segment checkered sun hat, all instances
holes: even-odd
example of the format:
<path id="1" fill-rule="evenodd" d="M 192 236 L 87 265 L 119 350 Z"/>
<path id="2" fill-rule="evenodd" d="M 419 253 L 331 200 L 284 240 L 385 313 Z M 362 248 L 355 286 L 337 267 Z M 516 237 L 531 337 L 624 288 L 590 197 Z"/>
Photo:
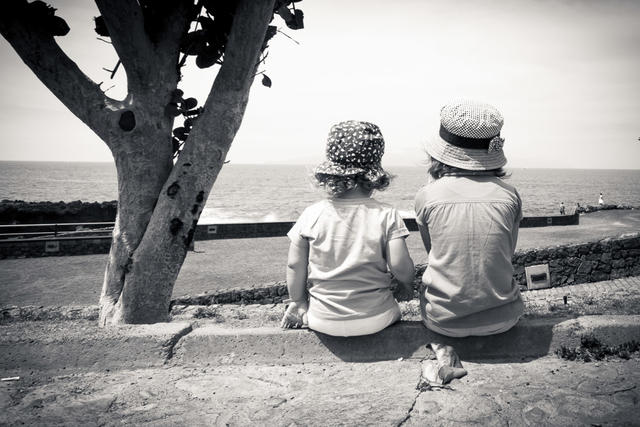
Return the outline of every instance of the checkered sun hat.
<path id="1" fill-rule="evenodd" d="M 327 160 L 315 168 L 315 174 L 322 174 L 342 176 L 350 176 L 362 173 L 371 181 L 375 181 L 386 173 L 381 166 L 381 161 L 384 151 L 385 143 L 379 128 L 375 124 L 361 121 L 345 121 L 332 126 L 327 141 L 326 154 Z"/>
<path id="2" fill-rule="evenodd" d="M 467 170 L 481 171 L 501 168 L 507 163 L 502 148 L 505 140 L 499 136 L 504 121 L 500 112 L 492 105 L 466 100 L 449 103 L 441 109 L 440 117 L 441 121 L 438 135 L 428 141 L 425 148 L 432 157 L 445 164 Z"/>

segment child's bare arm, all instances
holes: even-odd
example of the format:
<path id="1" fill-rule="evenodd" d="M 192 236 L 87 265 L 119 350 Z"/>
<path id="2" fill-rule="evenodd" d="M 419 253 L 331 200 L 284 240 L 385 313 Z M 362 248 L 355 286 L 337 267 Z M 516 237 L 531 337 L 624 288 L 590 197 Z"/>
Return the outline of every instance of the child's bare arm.
<path id="1" fill-rule="evenodd" d="M 308 266 L 309 246 L 308 241 L 302 240 L 297 244 L 291 243 L 289 249 L 286 274 L 287 286 L 290 299 L 297 302 L 302 301 L 307 301 L 307 290 L 306 286 L 307 282 Z"/>
<path id="2" fill-rule="evenodd" d="M 280 323 L 282 328 L 298 328 L 307 326 L 306 313 L 308 310 L 308 300 L 306 287 L 308 270 L 308 258 L 309 248 L 308 243 L 305 239 L 297 244 L 291 243 L 289 250 L 286 275 L 288 291 L 291 300 Z"/>
<path id="3" fill-rule="evenodd" d="M 410 257 L 404 238 L 397 238 L 388 242 L 387 247 L 387 261 L 390 269 L 397 283 L 393 293 L 394 297 L 399 301 L 405 301 L 413 299 L 414 264 Z"/>
<path id="4" fill-rule="evenodd" d="M 388 257 L 387 261 L 391 272 L 398 281 L 404 284 L 412 284 L 414 279 L 414 265 L 407 248 L 406 243 L 404 238 L 391 239 L 387 244 L 387 251 Z"/>

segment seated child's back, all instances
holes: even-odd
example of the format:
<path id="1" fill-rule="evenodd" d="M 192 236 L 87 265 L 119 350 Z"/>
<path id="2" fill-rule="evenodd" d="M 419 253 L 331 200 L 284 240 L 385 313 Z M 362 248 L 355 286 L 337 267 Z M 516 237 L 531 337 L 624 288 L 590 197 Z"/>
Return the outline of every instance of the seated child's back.
<path id="1" fill-rule="evenodd" d="M 309 311 L 318 318 L 340 320 L 364 318 L 384 312 L 394 307 L 396 303 L 390 290 L 391 276 L 387 267 L 386 250 L 387 242 L 393 239 L 406 237 L 409 233 L 398 213 L 394 208 L 369 197 L 362 198 L 335 198 L 321 201 L 305 209 L 298 221 L 288 235 L 293 244 L 299 244 L 301 239 L 305 239 L 309 242 L 308 274 L 310 301 Z"/>
<path id="2" fill-rule="evenodd" d="M 399 281 L 405 291 L 412 292 L 414 268 L 404 239 L 409 233 L 397 211 L 389 205 L 371 199 L 372 191 L 386 189 L 392 177 L 381 167 L 381 159 L 384 152 L 384 142 L 378 126 L 367 122 L 347 121 L 333 126 L 329 135 L 326 153 L 328 159 L 317 167 L 314 174 L 315 181 L 328 192 L 329 198 L 307 207 L 287 236 L 291 239 L 287 268 L 287 284 L 291 302 L 282 320 L 281 327 L 292 328 L 306 325 L 311 329 L 332 335 L 344 336 L 363 335 L 377 332 L 400 319 L 400 310 L 391 290 L 391 272 Z"/>

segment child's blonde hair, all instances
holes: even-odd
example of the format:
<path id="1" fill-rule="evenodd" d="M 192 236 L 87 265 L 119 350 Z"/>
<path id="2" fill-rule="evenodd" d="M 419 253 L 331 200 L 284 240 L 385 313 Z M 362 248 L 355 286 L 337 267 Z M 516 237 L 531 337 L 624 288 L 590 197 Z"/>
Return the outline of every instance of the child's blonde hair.
<path id="1" fill-rule="evenodd" d="M 374 180 L 369 179 L 364 172 L 353 175 L 336 175 L 321 173 L 315 173 L 313 177 L 317 186 L 325 190 L 330 196 L 339 196 L 352 189 L 358 187 L 362 188 L 367 192 L 375 190 L 382 191 L 386 189 L 389 185 L 394 176 L 385 171 Z"/>

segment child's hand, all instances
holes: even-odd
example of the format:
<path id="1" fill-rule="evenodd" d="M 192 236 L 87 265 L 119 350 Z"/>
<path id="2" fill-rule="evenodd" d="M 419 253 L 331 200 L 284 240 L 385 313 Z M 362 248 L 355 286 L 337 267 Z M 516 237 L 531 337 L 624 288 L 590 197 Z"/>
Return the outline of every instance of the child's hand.
<path id="1" fill-rule="evenodd" d="M 398 280 L 394 279 L 392 283 L 392 291 L 394 298 L 398 301 L 409 301 L 414 299 L 414 290 L 412 284 L 404 284 L 399 282 Z"/>
<path id="2" fill-rule="evenodd" d="M 282 319 L 281 324 L 281 328 L 289 328 L 293 329 L 298 328 L 307 328 L 308 324 L 307 320 L 308 302 L 306 301 L 300 301 L 296 302 L 291 302 L 288 306 Z"/>

